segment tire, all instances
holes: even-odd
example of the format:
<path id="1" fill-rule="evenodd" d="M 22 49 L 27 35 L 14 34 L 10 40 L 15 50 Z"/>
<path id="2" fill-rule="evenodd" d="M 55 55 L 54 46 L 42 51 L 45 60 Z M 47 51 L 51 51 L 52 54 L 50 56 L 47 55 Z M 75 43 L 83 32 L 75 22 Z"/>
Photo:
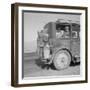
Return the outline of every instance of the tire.
<path id="1" fill-rule="evenodd" d="M 54 65 L 57 70 L 61 70 L 69 67 L 71 62 L 71 54 L 66 50 L 60 50 L 58 51 L 57 51 L 54 57 L 53 62 Z"/>

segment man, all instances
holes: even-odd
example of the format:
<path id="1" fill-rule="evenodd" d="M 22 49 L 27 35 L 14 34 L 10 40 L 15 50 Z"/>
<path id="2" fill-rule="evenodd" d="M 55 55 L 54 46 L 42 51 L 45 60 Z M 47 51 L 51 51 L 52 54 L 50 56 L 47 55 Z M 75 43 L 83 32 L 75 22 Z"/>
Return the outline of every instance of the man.
<path id="1" fill-rule="evenodd" d="M 43 29 L 40 33 L 39 31 L 38 33 L 37 46 L 38 53 L 41 59 L 42 59 L 46 58 L 44 56 L 44 47 L 46 42 L 48 42 L 49 38 L 46 28 L 44 31 Z"/>
<path id="2" fill-rule="evenodd" d="M 65 38 L 69 38 L 70 36 L 69 26 L 65 26 L 65 32 L 64 36 Z"/>
<path id="3" fill-rule="evenodd" d="M 46 29 L 44 30 L 43 30 L 40 32 L 38 32 L 37 47 L 39 56 L 40 56 L 40 58 L 44 63 L 43 68 L 47 67 L 47 70 L 49 68 L 48 61 L 49 63 L 50 55 L 50 49 L 49 40 L 49 36 Z"/>

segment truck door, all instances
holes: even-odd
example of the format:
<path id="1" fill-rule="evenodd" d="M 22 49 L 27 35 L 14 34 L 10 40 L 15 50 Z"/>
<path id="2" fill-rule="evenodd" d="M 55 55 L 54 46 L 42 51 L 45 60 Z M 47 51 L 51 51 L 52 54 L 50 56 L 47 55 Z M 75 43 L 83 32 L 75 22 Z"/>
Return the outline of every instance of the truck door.
<path id="1" fill-rule="evenodd" d="M 76 54 L 79 58 L 80 54 L 80 26 L 76 24 L 73 26 L 72 27 L 72 37 L 71 50 L 73 56 L 76 56 Z"/>
<path id="2" fill-rule="evenodd" d="M 56 24 L 56 34 L 55 47 L 58 48 L 65 48 L 70 50 L 70 47 L 71 43 L 70 45 L 71 40 L 70 42 L 71 38 L 71 32 L 70 25 L 69 24 L 65 24 L 61 23 L 63 24 Z"/>

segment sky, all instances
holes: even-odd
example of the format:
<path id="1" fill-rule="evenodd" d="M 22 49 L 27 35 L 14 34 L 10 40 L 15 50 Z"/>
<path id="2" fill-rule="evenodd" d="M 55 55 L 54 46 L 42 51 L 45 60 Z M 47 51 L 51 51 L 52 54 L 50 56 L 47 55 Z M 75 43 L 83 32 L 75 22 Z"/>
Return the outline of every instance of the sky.
<path id="1" fill-rule="evenodd" d="M 36 50 L 37 42 L 36 44 L 37 36 L 37 32 L 41 30 L 43 30 L 44 26 L 49 22 L 54 22 L 58 20 L 59 19 L 63 19 L 67 21 L 68 20 L 72 20 L 72 22 L 80 21 L 80 15 L 70 14 L 57 14 L 45 13 L 41 13 L 33 12 L 35 13 L 29 12 L 24 12 L 24 49 L 27 53 L 27 51 L 30 52 L 31 50 L 31 52 Z"/>

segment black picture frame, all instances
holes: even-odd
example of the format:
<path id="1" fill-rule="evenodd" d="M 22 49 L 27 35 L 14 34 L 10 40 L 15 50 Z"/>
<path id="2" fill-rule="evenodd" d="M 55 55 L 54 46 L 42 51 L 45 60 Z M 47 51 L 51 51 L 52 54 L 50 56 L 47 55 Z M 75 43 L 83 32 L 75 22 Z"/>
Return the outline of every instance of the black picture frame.
<path id="1" fill-rule="evenodd" d="M 70 84 L 83 83 L 87 83 L 88 81 L 88 52 L 87 54 L 88 50 L 87 52 L 88 48 L 88 9 L 87 7 L 77 6 L 71 6 L 55 5 L 50 5 L 40 4 L 24 3 L 15 3 L 11 5 L 11 86 L 18 87 L 32 86 L 51 85 Z M 19 69 L 19 62 L 18 64 L 19 58 L 18 59 L 19 55 L 18 53 L 19 47 L 18 48 L 19 39 L 19 31 L 18 26 L 19 28 L 19 21 L 18 23 L 19 18 L 18 13 L 19 15 L 19 7 L 34 7 L 39 8 L 37 7 L 41 8 L 45 8 L 49 9 L 47 8 L 59 9 L 74 10 L 80 10 L 85 11 L 85 33 L 84 31 L 85 35 L 85 80 L 68 81 L 57 82 L 57 81 L 52 82 L 38 83 L 26 83 L 28 84 L 21 83 L 23 84 L 18 83 L 19 79 L 19 75 L 18 71 L 19 73 L 18 67 Z"/>

